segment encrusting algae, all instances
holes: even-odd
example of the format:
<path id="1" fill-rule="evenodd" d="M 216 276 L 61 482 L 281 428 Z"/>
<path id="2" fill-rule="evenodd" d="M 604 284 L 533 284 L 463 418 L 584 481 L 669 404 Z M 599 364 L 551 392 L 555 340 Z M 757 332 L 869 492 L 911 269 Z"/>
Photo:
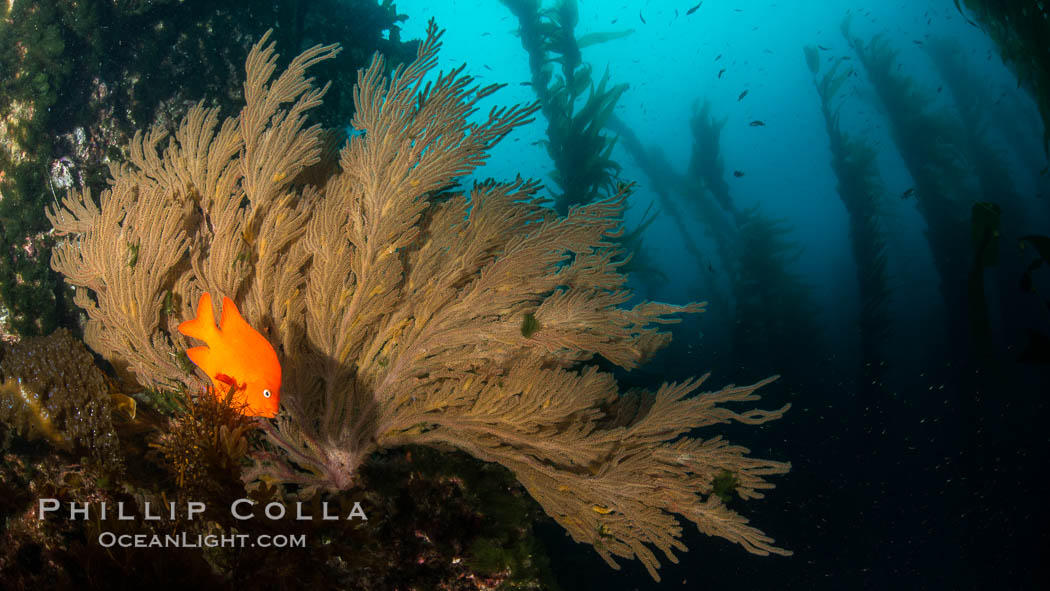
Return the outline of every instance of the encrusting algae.
<path id="1" fill-rule="evenodd" d="M 78 449 L 90 450 L 93 458 L 112 467 L 119 466 L 122 461 L 112 419 L 113 401 L 127 413 L 134 413 L 134 403 L 124 395 L 112 392 L 104 375 L 94 364 L 94 359 L 81 342 L 63 328 L 49 336 L 27 338 L 17 343 L 4 345 L 0 373 L 0 421 L 28 439 L 43 438 L 62 450 L 71 451 Z"/>

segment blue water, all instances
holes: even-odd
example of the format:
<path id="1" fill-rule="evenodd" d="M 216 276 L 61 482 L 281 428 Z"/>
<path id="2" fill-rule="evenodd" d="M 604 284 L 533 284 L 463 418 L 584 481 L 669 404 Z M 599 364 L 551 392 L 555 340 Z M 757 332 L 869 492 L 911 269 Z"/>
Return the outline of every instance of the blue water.
<path id="1" fill-rule="evenodd" d="M 1038 111 L 985 33 L 961 17 L 952 2 L 705 2 L 693 15 L 684 14 L 695 3 L 656 1 L 644 2 L 580 2 L 577 37 L 600 31 L 634 30 L 629 37 L 583 48 L 583 59 L 597 75 L 609 68 L 611 82 L 630 84 L 614 111 L 648 144 L 657 145 L 678 168 L 687 166 L 692 141 L 687 125 L 695 99 L 710 99 L 715 117 L 728 117 L 720 146 L 728 169 L 746 172 L 742 178 L 729 178 L 734 199 L 742 208 L 759 203 L 771 216 L 787 218 L 793 229 L 791 238 L 805 247 L 796 267 L 811 283 L 832 343 L 845 355 L 855 355 L 853 337 L 858 311 L 853 272 L 845 208 L 837 197 L 819 102 L 801 47 L 820 44 L 825 61 L 854 55 L 839 31 L 843 17 L 852 13 L 852 34 L 865 39 L 884 32 L 900 52 L 901 72 L 916 78 L 939 102 L 950 103 L 922 46 L 914 42 L 942 37 L 958 41 L 977 75 L 1031 136 L 1026 138 L 993 137 L 1007 152 L 1039 143 L 1042 129 Z M 886 131 L 877 97 L 858 63 L 857 74 L 839 94 L 849 96 L 840 113 L 846 130 L 864 135 L 880 148 L 879 161 L 886 192 L 889 269 L 900 304 L 894 310 L 903 343 L 914 342 L 914 327 L 926 323 L 927 314 L 909 303 L 937 298 L 935 275 L 925 244 L 915 200 L 898 198 L 913 184 Z M 403 39 L 423 38 L 430 17 L 446 30 L 440 64 L 443 70 L 466 63 L 467 71 L 483 83 L 504 83 L 508 86 L 489 100 L 492 105 L 533 101 L 527 57 L 518 38 L 516 19 L 500 2 L 455 0 L 446 2 L 397 2 L 398 11 L 410 16 L 402 26 Z M 546 124 L 541 118 L 498 145 L 477 177 L 513 178 L 516 173 L 550 182 L 551 163 L 541 144 Z M 645 245 L 668 272 L 688 263 L 669 219 L 661 215 L 651 227 Z M 1014 153 L 1016 188 L 1042 216 L 1043 228 L 1050 219 L 1047 178 Z M 653 199 L 631 158 L 618 146 L 613 158 L 624 166 L 621 178 L 641 184 L 628 215 L 628 225 L 636 222 Z M 678 302 L 697 299 L 684 282 L 674 282 L 651 297 Z M 748 127 L 753 119 L 763 120 L 765 127 Z"/>

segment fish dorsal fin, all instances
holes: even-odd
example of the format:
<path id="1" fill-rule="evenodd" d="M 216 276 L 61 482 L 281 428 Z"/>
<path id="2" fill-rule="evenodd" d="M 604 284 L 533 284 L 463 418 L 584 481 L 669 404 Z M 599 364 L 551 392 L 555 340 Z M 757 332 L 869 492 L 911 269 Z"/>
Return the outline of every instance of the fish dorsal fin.
<path id="1" fill-rule="evenodd" d="M 241 332 L 246 329 L 251 330 L 251 328 L 241 315 L 233 300 L 228 297 L 224 296 L 223 300 L 220 323 L 221 331 Z"/>

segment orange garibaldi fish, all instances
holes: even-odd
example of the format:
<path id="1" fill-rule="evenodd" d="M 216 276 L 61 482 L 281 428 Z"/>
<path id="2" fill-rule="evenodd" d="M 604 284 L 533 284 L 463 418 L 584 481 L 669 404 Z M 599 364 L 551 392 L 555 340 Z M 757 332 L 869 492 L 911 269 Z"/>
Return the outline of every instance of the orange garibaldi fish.
<path id="1" fill-rule="evenodd" d="M 280 395 L 281 369 L 275 350 L 266 339 L 243 319 L 233 301 L 227 297 L 223 297 L 220 326 L 216 328 L 210 293 L 206 292 L 200 296 L 196 318 L 181 323 L 177 328 L 182 334 L 205 342 L 207 346 L 192 347 L 186 351 L 189 359 L 211 378 L 216 396 L 225 396 L 231 387 L 242 390 L 234 394 L 233 403 L 238 404 L 247 404 L 243 414 L 273 418 L 277 414 Z"/>

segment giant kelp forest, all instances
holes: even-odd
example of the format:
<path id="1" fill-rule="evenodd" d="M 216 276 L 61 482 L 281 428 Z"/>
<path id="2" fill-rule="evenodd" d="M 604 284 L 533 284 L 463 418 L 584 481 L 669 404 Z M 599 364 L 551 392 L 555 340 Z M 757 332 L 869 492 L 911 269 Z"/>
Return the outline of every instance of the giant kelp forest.
<path id="1" fill-rule="evenodd" d="M 468 126 L 469 111 L 492 92 L 458 71 L 428 86 L 417 82 L 434 64 L 439 38 L 401 39 L 402 15 L 392 1 L 259 2 L 13 1 L 0 17 L 0 347 L 0 540 L 0 588 L 142 588 L 143 584 L 374 589 L 599 589 L 658 580 L 736 584 L 752 571 L 771 569 L 783 583 L 822 588 L 808 569 L 831 555 L 885 584 L 904 574 L 918 587 L 941 579 L 921 572 L 939 561 L 962 580 L 990 580 L 981 568 L 1013 560 L 1008 502 L 1024 478 L 1003 456 L 1044 457 L 1016 446 L 1035 428 L 1014 418 L 1046 408 L 1032 394 L 1050 387 L 1050 219 L 1013 181 L 1010 158 L 1046 185 L 1048 151 L 989 92 L 956 40 L 926 38 L 921 47 L 936 73 L 927 80 L 901 69 L 901 42 L 889 34 L 856 34 L 855 15 L 843 15 L 835 47 L 804 44 L 793 57 L 807 69 L 837 203 L 847 215 L 857 358 L 839 355 L 823 324 L 818 289 L 797 267 L 804 249 L 791 222 L 736 189 L 750 163 L 731 160 L 724 149 L 729 117 L 706 93 L 703 79 L 688 88 L 691 113 L 680 125 L 691 147 L 682 159 L 616 112 L 635 74 L 588 63 L 585 48 L 607 42 L 633 47 L 625 25 L 580 36 L 578 0 L 501 0 L 519 40 L 535 103 L 510 107 Z M 202 384 L 173 326 L 191 316 L 200 291 L 229 292 L 278 349 L 288 384 L 278 420 L 247 418 L 221 398 L 196 395 Z M 1049 125 L 1050 18 L 1039 2 L 955 1 L 958 14 L 992 38 Z M 221 509 L 241 497 L 346 516 L 360 502 L 369 520 L 241 521 L 211 509 L 199 520 L 37 520 L 37 499 L 163 507 L 201 501 Z M 906 301 L 892 259 L 901 202 L 918 212 L 937 292 L 921 334 L 931 343 L 906 371 L 891 364 Z M 552 185 L 470 177 L 492 146 L 532 117 L 542 129 L 547 170 Z M 102 531 L 131 534 L 306 534 L 307 548 L 108 548 L 95 543 Z M 863 100 L 847 87 L 862 77 L 890 142 L 880 144 L 843 113 Z M 667 217 L 686 263 L 668 270 L 650 249 L 652 223 Z M 887 193 L 879 151 L 899 160 L 911 184 L 903 196 Z M 892 545 L 902 522 L 929 524 L 905 544 Z M 689 294 L 679 305 L 653 303 L 673 286 Z M 907 395 L 913 373 L 937 401 Z M 968 540 L 951 560 L 942 558 L 944 539 Z M 708 370 L 711 383 L 747 384 L 696 394 Z M 281 76 L 301 77 L 294 91 L 278 97 Z M 724 407 L 762 396 L 761 411 Z M 920 459 L 915 446 L 928 446 L 939 461 Z M 702 18 L 704 2 L 681 9 Z"/>

